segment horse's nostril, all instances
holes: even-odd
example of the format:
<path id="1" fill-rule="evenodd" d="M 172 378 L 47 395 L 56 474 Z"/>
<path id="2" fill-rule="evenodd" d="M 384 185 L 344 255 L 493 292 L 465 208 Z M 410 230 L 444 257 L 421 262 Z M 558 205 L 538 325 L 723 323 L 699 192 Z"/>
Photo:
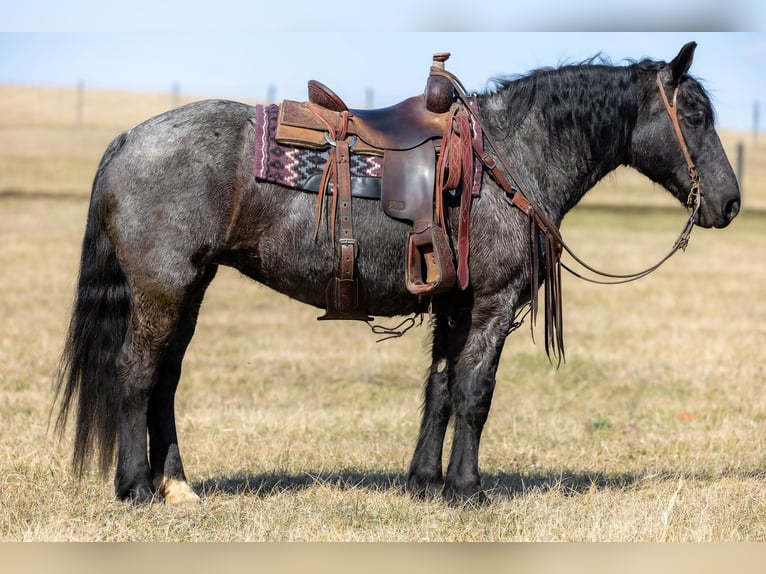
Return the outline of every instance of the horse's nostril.
<path id="1" fill-rule="evenodd" d="M 724 215 L 728 223 L 736 217 L 739 212 L 740 208 L 740 202 L 737 198 L 728 202 L 725 207 Z"/>

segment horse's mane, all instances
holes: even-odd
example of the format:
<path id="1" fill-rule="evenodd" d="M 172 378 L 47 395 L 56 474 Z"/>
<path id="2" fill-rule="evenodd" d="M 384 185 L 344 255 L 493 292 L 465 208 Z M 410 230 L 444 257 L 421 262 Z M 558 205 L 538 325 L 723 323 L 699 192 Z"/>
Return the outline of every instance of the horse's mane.
<path id="1" fill-rule="evenodd" d="M 548 66 L 539 68 L 523 73 L 514 73 L 495 76 L 489 79 L 486 94 L 491 95 L 503 91 L 521 80 L 533 80 L 546 74 L 555 73 L 560 70 L 564 71 L 569 68 L 580 68 L 588 66 L 594 66 L 615 67 L 612 62 L 605 54 L 599 53 L 591 57 L 582 61 L 573 63 L 569 62 L 563 62 L 556 66 Z"/>
<path id="2" fill-rule="evenodd" d="M 599 54 L 579 63 L 540 68 L 522 75 L 499 76 L 491 79 L 488 90 L 481 96 L 491 123 L 508 135 L 523 125 L 529 126 L 529 120 L 542 122 L 547 137 L 564 138 L 583 138 L 590 142 L 604 142 L 625 141 L 625 135 L 631 130 L 637 114 L 637 97 L 636 78 L 639 72 L 635 63 L 625 66 L 615 66 L 605 56 Z M 620 121 L 602 121 L 605 116 L 618 117 Z M 568 147 L 575 142 L 563 140 L 560 144 Z M 660 67 L 660 63 L 647 63 L 643 65 Z M 592 149 L 591 153 L 600 155 L 602 150 Z M 503 133 L 495 133 L 499 137 L 503 137 Z"/>
<path id="3" fill-rule="evenodd" d="M 603 86 L 603 90 L 610 91 L 615 95 L 620 94 L 624 97 L 631 97 L 630 91 L 626 89 L 638 74 L 657 72 L 667 65 L 666 61 L 649 59 L 636 60 L 628 59 L 624 60 L 627 65 L 616 65 L 607 57 L 600 53 L 578 63 L 564 63 L 554 67 L 542 67 L 523 74 L 512 74 L 496 76 L 490 79 L 486 90 L 482 95 L 490 99 L 500 98 L 510 105 L 505 109 L 529 110 L 537 102 L 549 104 L 566 101 L 571 109 L 571 103 L 582 99 L 578 96 L 587 91 L 592 92 L 594 87 Z M 694 77 L 687 75 L 682 80 L 687 87 L 683 92 L 683 98 L 691 98 L 696 105 L 711 110 L 711 118 L 713 111 L 709 95 Z M 605 99 L 610 97 L 607 93 L 603 93 Z M 555 114 L 554 109 L 548 111 Z"/>

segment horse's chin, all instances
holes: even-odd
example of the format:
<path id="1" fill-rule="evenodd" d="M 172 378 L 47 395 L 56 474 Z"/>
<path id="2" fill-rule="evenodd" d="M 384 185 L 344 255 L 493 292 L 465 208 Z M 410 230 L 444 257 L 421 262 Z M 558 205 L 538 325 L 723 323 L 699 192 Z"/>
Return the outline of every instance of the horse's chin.
<path id="1" fill-rule="evenodd" d="M 694 219 L 694 223 L 698 226 L 704 228 L 710 228 L 717 227 L 714 222 L 709 213 L 700 206 L 700 209 L 696 215 Z"/>
<path id="2" fill-rule="evenodd" d="M 728 226 L 732 219 L 736 216 L 736 212 L 732 213 L 733 209 L 722 210 L 727 214 L 725 216 L 717 215 L 714 211 L 710 209 L 708 202 L 702 197 L 700 205 L 694 223 L 700 227 L 705 228 L 723 228 Z"/>

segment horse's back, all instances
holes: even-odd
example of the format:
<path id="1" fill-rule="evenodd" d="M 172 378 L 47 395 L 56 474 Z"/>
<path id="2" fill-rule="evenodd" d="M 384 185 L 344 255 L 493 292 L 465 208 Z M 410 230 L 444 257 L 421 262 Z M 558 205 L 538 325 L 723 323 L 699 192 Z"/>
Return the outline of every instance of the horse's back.
<path id="1" fill-rule="evenodd" d="M 209 179 L 212 174 L 221 177 L 230 176 L 231 168 L 238 166 L 239 152 L 247 122 L 252 116 L 254 108 L 242 103 L 224 100 L 206 100 L 189 104 L 169 111 L 149 119 L 128 130 L 115 139 L 121 143 L 118 151 L 110 159 L 111 170 L 129 170 L 129 178 L 120 183 L 125 184 L 135 180 L 138 185 L 144 186 L 164 182 L 169 178 L 168 170 L 172 170 L 178 178 L 187 173 L 189 178 L 203 176 Z"/>

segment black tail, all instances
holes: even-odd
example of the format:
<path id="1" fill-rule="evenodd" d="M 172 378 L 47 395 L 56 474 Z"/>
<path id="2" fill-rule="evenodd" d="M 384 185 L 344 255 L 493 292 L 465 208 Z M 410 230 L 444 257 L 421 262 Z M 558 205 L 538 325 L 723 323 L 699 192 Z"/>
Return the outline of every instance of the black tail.
<path id="1" fill-rule="evenodd" d="M 68 334 L 55 383 L 55 399 L 62 398 L 55 428 L 63 433 L 70 411 L 76 402 L 77 418 L 72 468 L 81 476 L 91 455 L 97 451 L 101 473 L 107 473 L 114 462 L 117 439 L 117 413 L 119 401 L 116 373 L 116 360 L 126 334 L 130 311 L 130 294 L 127 282 L 105 230 L 99 185 L 103 171 L 124 142 L 124 136 L 120 136 L 107 149 L 94 181 L 83 245 L 78 283 Z"/>

